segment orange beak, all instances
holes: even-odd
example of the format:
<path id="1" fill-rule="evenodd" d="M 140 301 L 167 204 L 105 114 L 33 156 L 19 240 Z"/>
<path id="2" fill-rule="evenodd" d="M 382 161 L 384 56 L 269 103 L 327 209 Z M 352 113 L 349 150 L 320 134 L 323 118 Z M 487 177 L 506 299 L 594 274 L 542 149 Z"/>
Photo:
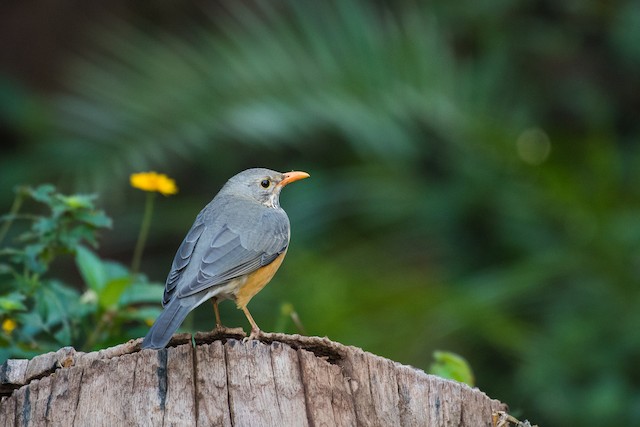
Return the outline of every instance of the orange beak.
<path id="1" fill-rule="evenodd" d="M 283 187 L 292 182 L 296 181 L 310 177 L 309 173 L 298 171 L 294 171 L 286 173 L 283 174 L 284 178 L 278 185 L 282 187 Z"/>

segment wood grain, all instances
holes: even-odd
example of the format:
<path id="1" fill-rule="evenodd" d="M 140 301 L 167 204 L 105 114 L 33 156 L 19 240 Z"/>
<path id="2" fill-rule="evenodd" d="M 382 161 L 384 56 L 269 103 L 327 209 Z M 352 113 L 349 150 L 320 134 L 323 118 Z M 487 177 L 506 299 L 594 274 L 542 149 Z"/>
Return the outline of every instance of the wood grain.
<path id="1" fill-rule="evenodd" d="M 0 367 L 0 427 L 53 425 L 84 426 L 141 425 L 146 426 L 356 426 L 491 426 L 491 413 L 507 410 L 505 405 L 466 385 L 429 375 L 424 372 L 324 338 L 267 333 L 259 340 L 239 340 L 236 334 L 226 336 L 218 334 L 197 334 L 195 348 L 187 336 L 177 335 L 166 350 L 140 350 L 140 339 L 94 353 L 80 353 L 69 347 L 28 360 L 10 360 Z"/>

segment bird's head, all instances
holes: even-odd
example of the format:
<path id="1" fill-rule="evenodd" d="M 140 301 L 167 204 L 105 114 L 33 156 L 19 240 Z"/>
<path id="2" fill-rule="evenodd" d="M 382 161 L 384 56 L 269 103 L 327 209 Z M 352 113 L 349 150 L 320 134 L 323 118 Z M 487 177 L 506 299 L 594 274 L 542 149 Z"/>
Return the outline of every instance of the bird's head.
<path id="1" fill-rule="evenodd" d="M 241 172 L 229 179 L 221 191 L 223 193 L 252 199 L 260 203 L 270 207 L 279 207 L 279 195 L 283 187 L 292 182 L 311 176 L 305 172 L 295 171 L 283 173 L 264 168 L 253 168 Z"/>

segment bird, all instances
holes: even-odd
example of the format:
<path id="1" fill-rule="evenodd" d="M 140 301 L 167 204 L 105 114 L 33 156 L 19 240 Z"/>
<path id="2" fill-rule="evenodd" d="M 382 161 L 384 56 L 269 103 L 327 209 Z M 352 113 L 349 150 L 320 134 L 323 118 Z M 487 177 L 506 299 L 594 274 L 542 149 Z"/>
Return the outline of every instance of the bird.
<path id="1" fill-rule="evenodd" d="M 163 309 L 143 340 L 140 348 L 163 349 L 189 313 L 205 301 L 212 300 L 216 319 L 216 328 L 222 328 L 217 304 L 224 300 L 233 300 L 246 316 L 251 326 L 250 339 L 260 337 L 261 331 L 246 307 L 249 302 L 272 278 L 282 263 L 288 249 L 290 238 L 290 220 L 280 205 L 279 198 L 282 189 L 288 184 L 309 177 L 309 173 L 298 171 L 283 173 L 264 168 L 252 168 L 239 173 L 229 179 L 210 202 L 201 210 L 177 251 L 166 280 L 162 303 Z"/>

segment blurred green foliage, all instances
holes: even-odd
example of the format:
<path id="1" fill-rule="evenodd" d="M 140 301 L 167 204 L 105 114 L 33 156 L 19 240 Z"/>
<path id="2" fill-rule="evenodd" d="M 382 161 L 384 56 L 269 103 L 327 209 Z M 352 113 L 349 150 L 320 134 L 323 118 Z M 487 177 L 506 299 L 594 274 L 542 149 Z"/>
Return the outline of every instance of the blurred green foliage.
<path id="1" fill-rule="evenodd" d="M 137 327 L 144 331 L 149 319 L 154 319 L 159 312 L 159 308 L 144 308 L 150 302 L 156 303 L 162 294 L 162 286 L 149 284 L 143 276 L 130 274 L 127 268 L 118 263 L 102 260 L 84 245 L 97 246 L 97 233 L 101 228 L 111 228 L 111 219 L 93 205 L 94 196 L 78 195 L 66 196 L 57 192 L 51 184 L 36 187 L 19 187 L 11 212 L 1 218 L 0 244 L 6 235 L 11 235 L 11 241 L 0 246 L 0 316 L 3 326 L 0 336 L 0 359 L 29 357 L 68 345 L 85 350 L 89 350 L 120 342 L 125 328 Z M 57 257 L 72 254 L 83 282 L 82 290 L 50 275 L 51 264 Z M 46 212 L 27 213 L 19 212 L 24 201 L 46 205 Z M 28 223 L 15 225 L 22 231 L 9 233 L 15 222 Z"/>
<path id="2" fill-rule="evenodd" d="M 323 1 L 209 2 L 194 14 L 175 13 L 183 3 L 165 3 L 164 19 L 141 6 L 137 19 L 109 20 L 87 38 L 84 54 L 66 62 L 65 89 L 46 99 L 7 84 L 0 86 L 4 120 L 12 123 L 23 145 L 0 156 L 1 187 L 53 179 L 59 186 L 100 193 L 115 218 L 114 231 L 103 238 L 102 252 L 118 259 L 129 259 L 142 208 L 125 189 L 128 173 L 151 168 L 166 171 L 176 178 L 182 193 L 157 209 L 142 269 L 155 280 L 163 280 L 178 245 L 195 216 L 228 177 L 250 166 L 306 170 L 313 178 L 287 189 L 281 200 L 292 221 L 292 244 L 285 264 L 272 283 L 252 301 L 250 309 L 262 329 L 298 332 L 299 326 L 283 317 L 296 313 L 309 334 L 320 334 L 426 370 L 436 349 L 445 348 L 463 356 L 473 368 L 479 388 L 540 425 L 632 425 L 640 423 L 640 276 L 640 124 L 638 120 L 640 84 L 640 7 L 638 2 L 462 1 Z M 185 324 L 185 330 L 208 329 L 214 326 L 209 307 L 201 307 Z M 224 324 L 232 326 L 246 324 L 232 304 L 221 305 Z M 120 330 L 120 340 L 144 335 L 141 328 Z"/>
<path id="3" fill-rule="evenodd" d="M 442 377 L 465 383 L 473 387 L 475 383 L 474 375 L 471 368 L 466 360 L 460 356 L 454 353 L 442 351 L 435 351 L 433 355 L 435 361 L 430 365 L 429 373 Z"/>

